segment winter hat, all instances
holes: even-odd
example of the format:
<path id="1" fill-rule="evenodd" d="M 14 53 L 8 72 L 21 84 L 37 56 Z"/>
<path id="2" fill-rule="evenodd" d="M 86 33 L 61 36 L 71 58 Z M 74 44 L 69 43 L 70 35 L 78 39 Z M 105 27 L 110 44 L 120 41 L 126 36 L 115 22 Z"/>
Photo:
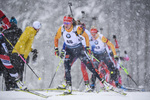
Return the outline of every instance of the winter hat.
<path id="1" fill-rule="evenodd" d="M 38 21 L 34 21 L 33 24 L 33 28 L 38 29 L 42 28 L 41 27 L 41 23 Z"/>
<path id="2" fill-rule="evenodd" d="M 73 18 L 69 16 L 64 16 L 63 22 L 72 22 L 73 20 Z"/>
<path id="3" fill-rule="evenodd" d="M 93 33 L 97 33 L 99 31 L 95 28 L 91 28 L 90 32 Z"/>
<path id="4" fill-rule="evenodd" d="M 17 21 L 15 17 L 13 15 L 10 20 L 10 22 L 12 22 L 16 24 L 17 26 Z"/>

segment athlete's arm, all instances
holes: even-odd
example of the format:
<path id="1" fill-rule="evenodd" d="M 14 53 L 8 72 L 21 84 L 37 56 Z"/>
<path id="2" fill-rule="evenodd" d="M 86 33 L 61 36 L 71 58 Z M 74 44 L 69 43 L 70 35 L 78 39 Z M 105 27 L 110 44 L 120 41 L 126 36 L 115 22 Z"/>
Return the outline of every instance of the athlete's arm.
<path id="1" fill-rule="evenodd" d="M 54 41 L 54 46 L 57 47 L 58 47 L 59 38 L 61 37 L 61 28 L 60 26 L 55 36 Z"/>
<path id="2" fill-rule="evenodd" d="M 110 46 L 110 47 L 112 51 L 114 56 L 116 55 L 116 52 L 115 47 L 107 38 L 103 36 L 101 40 L 109 46 Z"/>
<path id="3" fill-rule="evenodd" d="M 86 46 L 89 47 L 89 37 L 85 31 L 83 33 L 83 29 L 80 27 L 78 27 L 77 32 L 78 35 L 81 35 L 85 38 Z"/>

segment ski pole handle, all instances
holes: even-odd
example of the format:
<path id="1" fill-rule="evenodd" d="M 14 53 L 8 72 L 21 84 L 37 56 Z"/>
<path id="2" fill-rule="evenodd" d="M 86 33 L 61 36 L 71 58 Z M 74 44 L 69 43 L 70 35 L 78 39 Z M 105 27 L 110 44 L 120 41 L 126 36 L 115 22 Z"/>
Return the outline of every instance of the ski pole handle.
<path id="1" fill-rule="evenodd" d="M 126 68 L 124 68 L 125 73 L 128 75 L 129 75 L 129 74 Z"/>
<path id="2" fill-rule="evenodd" d="M 100 62 L 97 58 L 92 55 L 91 56 L 98 62 Z"/>
<path id="3" fill-rule="evenodd" d="M 125 68 L 121 65 L 120 64 L 121 67 L 128 76 L 129 74 L 126 68 Z"/>

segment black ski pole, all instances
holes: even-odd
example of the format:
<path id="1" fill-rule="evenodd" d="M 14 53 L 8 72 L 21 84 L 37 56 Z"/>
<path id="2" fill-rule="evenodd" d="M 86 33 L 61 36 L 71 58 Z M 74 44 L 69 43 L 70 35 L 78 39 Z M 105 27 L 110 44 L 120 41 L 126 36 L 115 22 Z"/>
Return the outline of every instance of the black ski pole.
<path id="1" fill-rule="evenodd" d="M 93 16 L 95 17 L 92 17 L 92 22 L 93 26 L 97 27 L 97 17 Z"/>
<path id="2" fill-rule="evenodd" d="M 68 3 L 70 9 L 71 15 L 73 18 L 73 13 L 71 8 L 72 4 L 73 3 L 69 2 Z"/>
<path id="3" fill-rule="evenodd" d="M 139 86 L 137 84 L 129 74 L 127 76 L 137 85 L 135 86 Z"/>
<path id="4" fill-rule="evenodd" d="M 137 84 L 129 74 L 126 68 L 125 68 L 121 65 L 120 64 L 121 67 L 127 75 L 136 85 L 137 87 L 138 85 Z"/>
<path id="5" fill-rule="evenodd" d="M 100 28 L 101 34 L 103 34 L 103 28 Z"/>
<path id="6" fill-rule="evenodd" d="M 129 74 L 126 68 L 125 68 L 120 64 L 121 67 L 127 75 L 136 85 L 137 87 L 138 85 L 137 84 Z M 115 40 L 116 46 L 115 48 L 118 49 L 119 47 L 118 42 L 116 38 L 116 35 L 113 35 L 113 39 Z M 124 53 L 127 54 L 126 50 Z M 120 55 L 120 51 L 118 50 L 119 51 L 119 55 Z M 120 57 L 119 58 L 120 60 Z"/>
<path id="7" fill-rule="evenodd" d="M 2 73 L 2 91 L 4 91 L 4 75 Z"/>
<path id="8" fill-rule="evenodd" d="M 25 83 L 26 81 L 26 71 L 27 69 L 25 65 L 24 72 L 24 79 L 23 77 L 24 81 Z"/>
<path id="9" fill-rule="evenodd" d="M 31 70 L 39 80 L 41 80 L 41 76 L 40 78 L 33 70 L 27 63 L 25 60 L 15 48 L 8 39 L 7 39 L 3 33 L 2 34 L 7 41 L 13 48 L 14 49 L 15 49 L 20 57 L 26 64 Z"/>
<path id="10" fill-rule="evenodd" d="M 97 17 L 91 17 L 93 18 L 91 19 L 96 21 L 97 19 Z"/>
<path id="11" fill-rule="evenodd" d="M 132 77 L 128 74 L 126 75 L 137 85 L 135 86 L 139 86 L 137 84 Z M 125 51 L 124 52 L 127 56 L 127 51 Z"/>
<path id="12" fill-rule="evenodd" d="M 84 19 L 85 11 L 81 11 L 82 15 L 82 21 Z"/>

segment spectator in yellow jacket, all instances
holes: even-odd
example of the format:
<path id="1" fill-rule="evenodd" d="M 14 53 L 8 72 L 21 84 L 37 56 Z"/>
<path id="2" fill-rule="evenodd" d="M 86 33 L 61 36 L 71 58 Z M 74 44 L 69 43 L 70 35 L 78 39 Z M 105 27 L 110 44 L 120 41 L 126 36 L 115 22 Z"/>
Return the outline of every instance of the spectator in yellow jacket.
<path id="1" fill-rule="evenodd" d="M 37 33 L 40 29 L 41 27 L 41 23 L 39 21 L 35 21 L 34 23 L 33 21 L 33 26 L 31 27 L 32 26 L 27 26 L 25 30 L 20 37 L 15 46 L 12 52 L 12 60 L 11 60 L 13 65 L 19 70 L 19 74 L 21 78 L 20 80 L 22 81 L 23 76 L 24 64 L 25 63 L 18 54 L 19 53 L 20 55 L 26 59 L 27 59 L 28 56 L 31 51 L 36 52 L 38 51 L 36 50 L 32 50 L 32 44 L 34 40 L 34 38 Z"/>

